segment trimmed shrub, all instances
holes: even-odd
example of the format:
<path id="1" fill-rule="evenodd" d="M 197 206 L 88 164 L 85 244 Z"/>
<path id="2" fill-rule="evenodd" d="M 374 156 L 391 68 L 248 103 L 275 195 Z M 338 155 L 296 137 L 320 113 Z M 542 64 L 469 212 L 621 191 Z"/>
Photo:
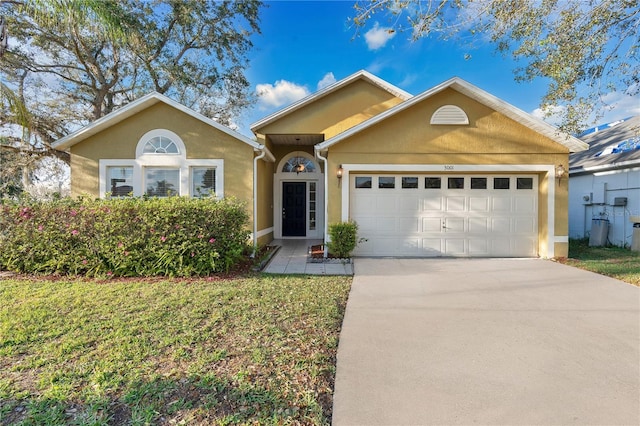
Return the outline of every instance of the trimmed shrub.
<path id="1" fill-rule="evenodd" d="M 344 222 L 332 224 L 329 227 L 329 233 L 331 240 L 328 244 L 329 253 L 341 258 L 346 258 L 350 257 L 351 253 L 360 241 L 357 238 L 357 233 L 358 227 L 356 223 L 352 221 Z"/>
<path id="2" fill-rule="evenodd" d="M 209 198 L 195 199 L 183 197 L 163 198 L 129 198 L 105 200 L 65 199 L 48 202 L 22 201 L 18 203 L 6 202 L 0 206 L 0 268 L 24 273 L 79 274 L 91 276 L 185 276 L 204 275 L 229 270 L 243 257 L 249 237 L 248 216 L 244 205 L 232 199 L 217 200 Z"/>

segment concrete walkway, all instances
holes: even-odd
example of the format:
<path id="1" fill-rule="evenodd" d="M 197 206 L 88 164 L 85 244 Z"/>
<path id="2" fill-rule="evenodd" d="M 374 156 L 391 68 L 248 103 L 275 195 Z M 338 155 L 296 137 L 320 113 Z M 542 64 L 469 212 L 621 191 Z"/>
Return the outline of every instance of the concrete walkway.
<path id="1" fill-rule="evenodd" d="M 619 281 L 549 261 L 534 259 L 358 259 L 339 343 L 333 417 L 333 425 L 519 424 L 552 425 L 567 424 L 640 425 L 640 289 Z"/>
<path id="2" fill-rule="evenodd" d="M 353 275 L 353 263 L 343 263 L 338 261 L 331 263 L 308 263 L 309 250 L 312 245 L 322 244 L 322 240 L 318 240 L 296 239 L 297 240 L 274 240 L 271 245 L 280 247 L 263 272 L 274 274 L 298 274 L 321 275 Z"/>

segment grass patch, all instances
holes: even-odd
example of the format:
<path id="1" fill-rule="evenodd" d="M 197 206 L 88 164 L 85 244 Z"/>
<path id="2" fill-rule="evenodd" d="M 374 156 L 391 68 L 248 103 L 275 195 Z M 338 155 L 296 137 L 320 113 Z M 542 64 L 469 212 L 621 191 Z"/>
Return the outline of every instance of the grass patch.
<path id="1" fill-rule="evenodd" d="M 78 424 L 82 425 L 182 423 L 187 424 L 330 424 L 338 335 L 351 282 L 349 277 L 264 276 L 226 280 L 126 280 L 122 281 L 9 279 L 0 281 L 0 399 L 0 424 Z"/>
<path id="2" fill-rule="evenodd" d="M 570 240 L 569 247 L 569 258 L 563 261 L 563 263 L 611 277 L 621 280 L 633 285 L 640 286 L 640 252 L 632 251 L 628 249 L 614 246 L 606 247 L 589 247 L 587 238 L 579 240 Z"/>

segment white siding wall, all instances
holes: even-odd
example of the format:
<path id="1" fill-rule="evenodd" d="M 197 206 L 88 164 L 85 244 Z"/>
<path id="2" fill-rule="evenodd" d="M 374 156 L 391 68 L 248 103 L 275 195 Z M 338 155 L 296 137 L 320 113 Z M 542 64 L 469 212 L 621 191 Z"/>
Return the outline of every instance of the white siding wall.
<path id="1" fill-rule="evenodd" d="M 607 219 L 611 222 L 608 237 L 610 243 L 619 246 L 631 246 L 632 225 L 628 217 L 640 215 L 640 168 L 628 169 L 571 177 L 569 184 L 569 238 L 580 238 L 589 236 L 592 219 Z M 613 206 L 615 197 L 627 197 L 627 203 L 626 207 Z M 604 204 L 587 203 L 582 199 L 586 195 L 591 195 L 595 201 L 603 198 Z"/>

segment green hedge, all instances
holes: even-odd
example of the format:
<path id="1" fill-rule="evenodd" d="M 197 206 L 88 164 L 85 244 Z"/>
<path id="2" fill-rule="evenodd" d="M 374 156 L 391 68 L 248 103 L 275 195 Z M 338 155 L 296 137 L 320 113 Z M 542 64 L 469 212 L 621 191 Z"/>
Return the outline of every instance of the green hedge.
<path id="1" fill-rule="evenodd" d="M 91 276 L 183 276 L 204 275 L 229 270 L 243 257 L 249 237 L 247 212 L 244 205 L 232 199 L 217 200 L 208 198 L 196 199 L 181 197 L 164 198 L 132 198 L 105 200 L 65 199 L 49 202 L 22 201 L 17 203 L 3 201 L 0 219 L 0 268 L 18 272 L 56 274 L 81 274 Z"/>

